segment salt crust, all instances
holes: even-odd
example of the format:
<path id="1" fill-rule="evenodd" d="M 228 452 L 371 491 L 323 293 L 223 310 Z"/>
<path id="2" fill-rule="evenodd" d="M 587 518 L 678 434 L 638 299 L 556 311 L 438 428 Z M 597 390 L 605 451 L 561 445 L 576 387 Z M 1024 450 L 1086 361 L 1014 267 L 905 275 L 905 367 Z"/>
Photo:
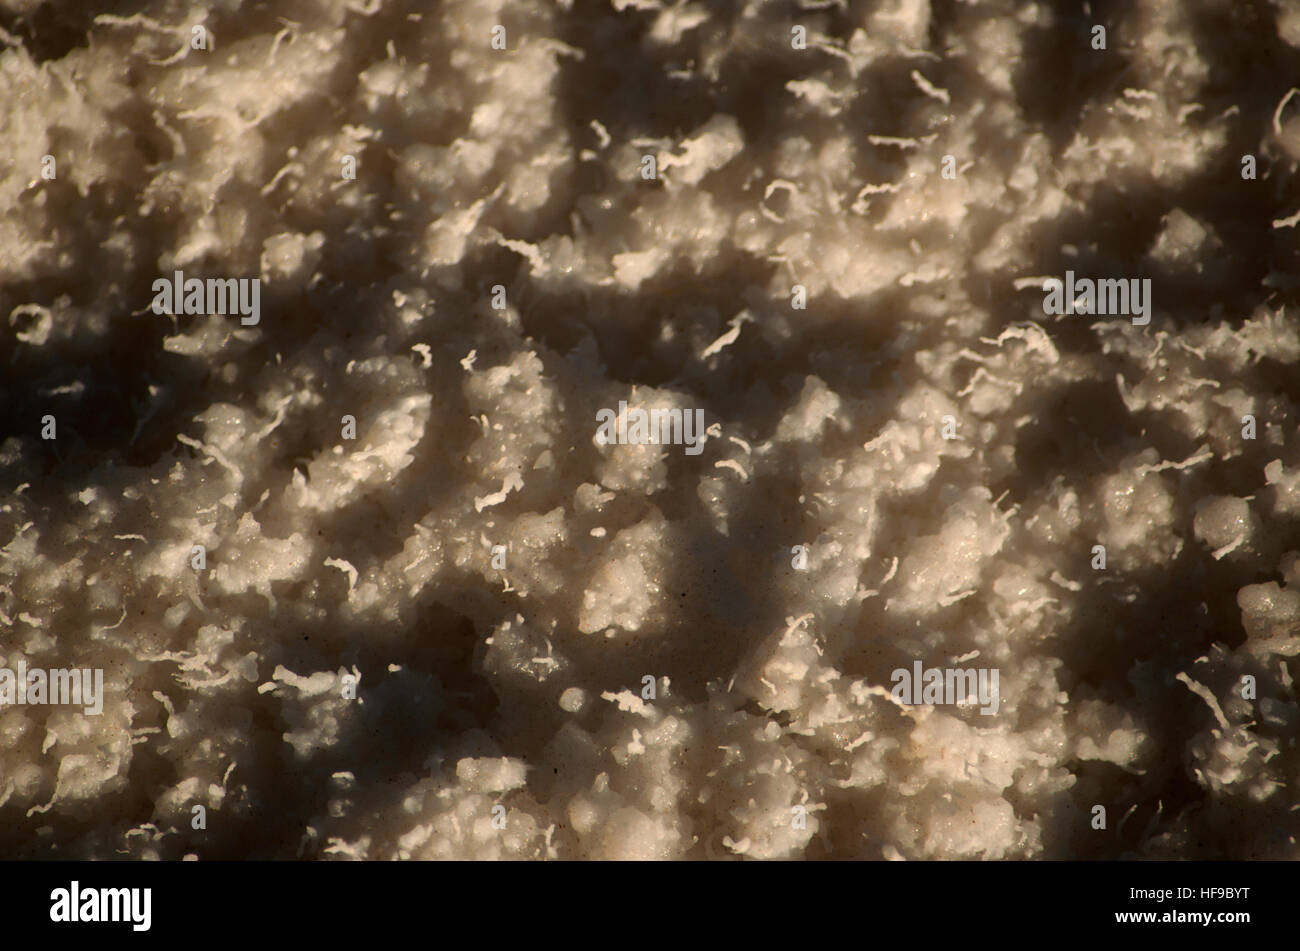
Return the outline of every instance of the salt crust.
<path id="1" fill-rule="evenodd" d="M 0 296 L 17 332 L 17 372 L 79 358 L 126 334 L 211 374 L 219 391 L 154 463 L 94 462 L 68 442 L 75 482 L 51 482 L 34 435 L 9 436 L 0 451 L 8 495 L 0 511 L 1 660 L 106 668 L 104 716 L 27 706 L 0 713 L 0 802 L 10 855 L 45 854 L 49 827 L 66 857 L 268 854 L 358 858 L 1061 857 L 1112 854 L 1086 827 L 1091 806 L 1142 807 L 1136 853 L 1176 857 L 1209 836 L 1227 857 L 1296 857 L 1297 712 L 1291 674 L 1300 646 L 1300 569 L 1272 526 L 1300 515 L 1296 414 L 1257 368 L 1300 361 L 1296 324 L 1270 308 L 1184 325 L 1159 310 L 1149 329 L 1100 325 L 1094 352 L 1057 348 L 1031 301 L 996 311 L 969 291 L 1022 277 L 1042 224 L 1084 209 L 1103 186 L 1133 176 L 1174 188 L 1205 167 L 1226 139 L 1225 121 L 1188 119 L 1209 66 L 1173 3 L 1142 0 L 1123 13 L 1130 90 L 1087 103 L 1074 136 L 1056 148 L 1016 102 L 1014 67 L 1052 16 L 1047 6 L 958 5 L 945 27 L 949 61 L 982 82 L 981 98 L 948 91 L 928 44 L 933 14 L 926 0 L 873 4 L 847 37 L 825 38 L 826 14 L 808 13 L 815 53 L 784 49 L 788 23 L 755 1 L 722 25 L 698 10 L 614 2 L 648 24 L 646 57 L 694 63 L 714 96 L 746 49 L 765 49 L 800 74 L 761 128 L 724 111 L 665 132 L 569 113 L 588 93 L 563 77 L 612 53 L 558 41 L 566 4 L 449 0 L 434 13 L 357 15 L 353 3 L 285 0 L 270 18 L 202 9 L 216 49 L 173 58 L 191 18 L 177 3 L 152 3 L 150 17 L 96 23 L 94 44 L 38 66 L 22 48 L 0 52 L 4 161 L 0 166 Z M 351 295 L 332 308 L 284 295 L 252 331 L 217 317 L 172 324 L 137 310 L 117 280 L 200 264 L 293 289 L 343 280 Z M 1166 458 L 1135 435 L 1036 483 L 1010 449 L 1027 426 L 1075 424 L 1043 416 L 1059 394 L 1092 381 L 1113 389 L 1134 433 L 1155 418 L 1188 452 Z M 1142 627 L 1112 613 L 1095 643 L 1093 544 L 1106 546 L 1115 583 L 1175 601 L 1227 586 L 1247 634 Z M 894 665 L 970 654 L 1002 671 L 1002 711 L 992 724 L 960 709 L 898 708 L 880 688 Z M 720 427 L 697 465 L 655 447 L 594 444 L 594 412 L 622 401 L 705 408 Z M 901 57 L 921 75 L 906 122 L 850 134 L 846 116 L 897 114 L 885 92 L 858 78 Z M 1221 251 L 1210 224 L 1175 206 L 1149 260 L 1170 267 Z M 1152 806 L 1184 763 L 1206 798 L 1162 815 Z M 887 372 L 836 369 L 848 339 L 875 340 Z M 88 199 L 138 195 L 139 227 Z M 644 187 L 635 170 L 646 150 L 661 155 L 662 187 Z M 31 185 L 45 152 L 60 156 L 59 189 Z M 935 175 L 945 152 L 977 158 L 955 182 Z M 41 304 L 17 292 L 46 281 L 79 291 Z M 725 283 L 744 259 L 772 263 L 750 286 Z M 742 306 L 754 325 L 702 358 Z M 577 186 L 579 150 L 604 173 L 597 191 Z M 505 313 L 488 308 L 484 288 L 499 281 L 512 293 Z M 496 22 L 510 25 L 508 56 L 484 42 Z M 162 388 L 139 424 L 166 425 Z M 360 155 L 358 181 L 340 185 L 342 156 Z M 359 421 L 354 444 L 337 439 L 342 413 Z M 195 803 L 211 810 L 207 834 L 190 829 Z M 1257 443 L 1238 438 L 1245 413 L 1260 420 Z M 807 571 L 791 570 L 791 545 L 808 545 Z M 207 547 L 208 572 L 190 570 L 191 546 Z M 1196 553 L 1203 576 L 1168 579 Z M 791 316 L 793 280 L 814 304 Z M 1278 22 L 1287 43 L 1300 36 L 1294 11 Z M 1149 662 L 1161 637 L 1189 645 Z M 1240 699 L 1242 676 L 1257 679 L 1258 703 Z"/>

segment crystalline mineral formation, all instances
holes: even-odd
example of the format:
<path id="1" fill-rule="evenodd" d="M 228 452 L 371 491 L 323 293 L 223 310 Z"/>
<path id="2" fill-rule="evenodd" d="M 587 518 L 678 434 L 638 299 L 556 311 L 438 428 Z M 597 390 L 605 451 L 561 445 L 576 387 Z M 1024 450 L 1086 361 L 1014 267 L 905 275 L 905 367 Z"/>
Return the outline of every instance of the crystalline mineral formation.
<path id="1" fill-rule="evenodd" d="M 1141 0 L 1125 3 L 586 0 L 203 0 L 142 0 L 126 14 L 95 14 L 93 4 L 0 0 L 0 855 L 81 858 L 1299 858 L 1296 656 L 1300 653 L 1300 325 L 1297 314 L 1300 15 L 1293 3 Z"/>

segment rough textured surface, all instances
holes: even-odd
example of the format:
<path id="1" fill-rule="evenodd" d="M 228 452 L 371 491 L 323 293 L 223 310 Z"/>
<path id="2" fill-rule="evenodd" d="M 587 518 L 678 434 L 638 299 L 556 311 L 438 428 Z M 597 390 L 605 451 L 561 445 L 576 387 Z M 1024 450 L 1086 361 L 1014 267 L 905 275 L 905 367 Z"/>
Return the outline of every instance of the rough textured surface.
<path id="1" fill-rule="evenodd" d="M 1275 225 L 1299 208 L 1300 98 L 1273 114 L 1300 66 L 1300 13 L 1257 0 L 1064 4 L 895 0 L 835 4 L 603 2 L 141 2 L 99 19 L 83 4 L 0 1 L 0 319 L 8 320 L 0 360 L 0 658 L 42 667 L 103 667 L 107 693 L 99 718 L 66 707 L 13 706 L 0 710 L 0 852 L 8 856 L 145 857 L 1298 857 L 1295 657 L 1300 649 L 1300 521 L 1295 228 Z M 1044 315 L 1037 279 L 1066 272 L 1153 279 L 1152 322 Z M 892 703 L 890 671 L 955 660 L 1001 672 L 999 713 Z M 261 321 L 152 314 L 152 281 L 174 272 L 262 280 Z M 645 408 L 704 408 L 712 433 L 701 454 L 596 440 L 596 412 L 625 402 Z M 210 50 L 188 48 L 196 24 L 211 31 Z M 659 179 L 642 180 L 644 154 L 659 156 Z M 1258 157 L 1258 180 L 1241 179 L 1242 155 Z M 1089 47 L 1095 23 L 1107 25 L 1108 49 Z M 207 569 L 191 569 L 191 546 L 207 546 Z"/>

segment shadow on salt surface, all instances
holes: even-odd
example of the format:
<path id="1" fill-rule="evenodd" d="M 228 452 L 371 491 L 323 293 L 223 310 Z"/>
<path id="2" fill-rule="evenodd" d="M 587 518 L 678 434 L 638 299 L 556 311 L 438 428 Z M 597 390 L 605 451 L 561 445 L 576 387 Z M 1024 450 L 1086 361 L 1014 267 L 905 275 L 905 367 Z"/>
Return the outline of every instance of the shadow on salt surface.
<path id="1" fill-rule="evenodd" d="M 1256 579 L 1247 567 L 1225 577 L 1222 563 L 1207 573 L 1210 556 L 1200 545 L 1189 544 L 1172 564 L 1134 571 L 1112 568 L 1077 595 L 1071 623 L 1062 639 L 1062 684 L 1075 702 L 1098 697 L 1131 717 L 1135 725 L 1151 734 L 1154 749 L 1167 753 L 1152 760 L 1144 774 L 1136 775 L 1108 762 L 1075 760 L 1068 764 L 1079 783 L 1060 795 L 1060 807 L 1042 814 L 1047 858 L 1120 859 L 1133 857 L 1222 860 L 1279 857 L 1275 831 L 1294 823 L 1284 802 L 1255 802 L 1240 794 L 1224 800 L 1202 788 L 1193 778 L 1187 751 L 1191 740 L 1214 722 L 1204 703 L 1173 678 L 1180 671 L 1196 671 L 1194 664 L 1216 641 L 1235 648 L 1245 639 L 1235 599 L 1237 588 Z M 1107 831 L 1090 829 L 1088 811 L 1094 803 L 1107 806 Z M 1072 569 L 1079 578 L 1090 570 L 1082 557 Z M 1136 804 L 1136 813 L 1121 825 L 1124 814 Z M 1165 842 L 1150 841 L 1167 834 Z"/>
<path id="2" fill-rule="evenodd" d="M 287 708 L 273 698 L 257 696 L 247 705 L 230 708 L 251 712 L 250 748 L 241 758 L 231 787 L 247 786 L 245 795 L 232 795 L 207 830 L 192 830 L 159 842 L 163 860 L 179 860 L 184 852 L 197 851 L 207 860 L 282 859 L 299 855 L 301 830 L 329 809 L 332 773 L 349 770 L 357 778 L 352 798 L 360 810 L 386 803 L 394 809 L 409 783 L 424 775 L 429 756 L 486 755 L 486 745 L 474 728 L 490 722 L 498 700 L 485 679 L 472 666 L 477 635 L 468 619 L 427 598 L 416 623 L 404 629 L 308 627 L 301 634 L 265 639 L 263 662 L 268 671 L 281 664 L 293 671 L 334 670 L 339 664 L 360 669 L 367 702 L 340 719 L 337 743 L 300 760 L 281 737 L 290 726 L 280 713 Z M 69 804 L 40 818 L 51 834 L 32 837 L 31 824 L 15 806 L 0 807 L 0 852 L 10 858 L 59 858 L 61 844 L 101 836 L 100 855 L 111 856 L 120 845 L 118 828 L 96 828 L 103 814 L 138 823 L 148 822 L 159 795 L 178 780 L 173 762 L 150 751 L 148 745 L 137 748 L 124 791 L 77 808 Z M 313 858 L 324 842 L 307 847 L 303 858 Z M 285 627 L 302 629 L 288 618 Z"/>
<path id="3" fill-rule="evenodd" d="M 1206 727 L 1209 714 L 1201 701 L 1173 679 L 1219 642 L 1236 649 L 1245 639 L 1236 593 L 1245 585 L 1274 577 L 1256 566 L 1275 564 L 1283 551 L 1300 546 L 1300 522 L 1276 520 L 1261 556 L 1250 563 L 1215 562 L 1209 550 L 1194 539 L 1189 516 L 1175 526 L 1186 544 L 1169 564 L 1130 571 L 1113 551 L 1105 573 L 1092 571 L 1087 550 L 1057 554 L 1064 577 L 1086 580 L 1081 593 L 1060 595 L 1069 605 L 1070 622 L 1053 652 L 1063 658 L 1062 685 L 1076 701 L 1096 696 L 1130 715 L 1135 723 L 1152 734 L 1155 749 L 1179 753 L 1157 760 L 1145 776 L 1131 776 L 1109 763 L 1077 761 L 1072 766 L 1080 785 L 1061 796 L 1061 808 L 1045 816 L 1044 844 L 1050 857 L 1118 858 L 1128 856 L 1146 836 L 1148 822 L 1153 836 L 1180 827 L 1179 837 L 1162 848 L 1167 857 L 1220 859 L 1262 857 L 1273 849 L 1269 832 L 1285 822 L 1281 807 L 1234 797 L 1230 806 L 1221 805 L 1192 779 L 1185 752 L 1192 737 Z M 1021 504 L 1036 505 L 1048 483 L 1059 480 L 1086 495 L 1089 483 L 1113 469 L 1124 455 L 1152 444 L 1172 458 L 1184 458 L 1192 449 L 1186 438 L 1146 413 L 1126 431 L 1116 426 L 1126 411 L 1112 402 L 1104 384 L 1079 383 L 1065 394 L 1056 413 L 1025 429 L 1017 449 L 1017 479 L 1005 486 Z M 1196 499 L 1224 490 L 1224 472 L 1249 476 L 1252 492 L 1258 486 L 1262 455 L 1247 467 L 1216 461 L 1177 482 L 1175 510 L 1191 514 Z M 1077 807 L 1095 802 L 1108 806 L 1112 834 L 1093 833 Z M 1138 804 L 1138 811 L 1120 832 L 1114 804 Z"/>
<path id="4" fill-rule="evenodd" d="M 75 49 L 87 47 L 95 16 L 105 12 L 102 6 L 116 7 L 111 13 L 127 16 L 147 8 L 149 4 L 144 0 L 132 0 L 132 2 L 97 5 L 84 5 L 73 2 L 42 2 L 26 13 L 0 8 L 0 28 L 22 40 L 25 47 L 37 64 L 60 59 Z M 17 4 L 20 11 L 24 4 Z"/>
<path id="5" fill-rule="evenodd" d="M 1153 836 L 1173 829 L 1176 817 L 1186 833 L 1163 848 L 1169 858 L 1259 858 L 1272 851 L 1269 836 L 1285 819 L 1277 807 L 1235 796 L 1231 806 L 1221 805 L 1192 779 L 1185 757 L 1190 739 L 1206 727 L 1208 712 L 1201 701 L 1173 679 L 1219 642 L 1235 649 L 1245 640 L 1236 594 L 1244 585 L 1273 579 L 1273 571 L 1259 572 L 1257 565 L 1275 565 L 1282 552 L 1300 545 L 1300 522 L 1276 519 L 1260 557 L 1246 564 L 1214 561 L 1209 551 L 1195 540 L 1189 519 L 1196 499 L 1224 491 L 1244 495 L 1257 491 L 1268 449 L 1247 445 L 1243 458 L 1211 462 L 1179 479 L 1175 491 L 1175 510 L 1188 515 L 1174 526 L 1184 540 L 1183 550 L 1166 566 L 1128 570 L 1113 550 L 1105 573 L 1092 571 L 1088 552 L 1056 553 L 1064 577 L 1086 580 L 1082 592 L 1062 595 L 1072 619 L 1053 652 L 1063 658 L 1062 685 L 1076 701 L 1094 695 L 1132 716 L 1134 722 L 1151 733 L 1156 749 L 1179 753 L 1159 760 L 1145 776 L 1131 776 L 1110 763 L 1077 761 L 1072 766 L 1080 785 L 1061 796 L 1061 808 L 1045 816 L 1044 843 L 1050 857 L 1120 858 L 1135 850 L 1151 822 Z M 1195 448 L 1185 435 L 1162 423 L 1158 413 L 1129 416 L 1109 384 L 1084 381 L 1067 388 L 1056 403 L 1043 406 L 1036 420 L 1020 432 L 1015 479 L 995 488 L 1027 508 L 1038 505 L 1052 482 L 1074 487 L 1083 496 L 1127 455 L 1151 445 L 1167 459 L 1185 459 Z M 1113 834 L 1092 833 L 1079 805 L 1106 804 Z M 1120 834 L 1114 803 L 1140 805 Z"/>
<path id="6" fill-rule="evenodd" d="M 1121 0 L 1052 0 L 1047 4 L 1053 20 L 1051 26 L 1035 28 L 1025 43 L 1019 67 L 1015 71 L 1013 81 L 1017 102 L 1026 118 L 1041 125 L 1057 150 L 1064 148 L 1074 136 L 1086 106 L 1090 103 L 1118 92 L 1130 67 L 1123 50 L 1122 32 L 1117 28 L 1127 5 Z M 1107 32 L 1107 48 L 1105 52 L 1093 50 L 1089 42 L 1094 25 L 1103 25 Z"/>

